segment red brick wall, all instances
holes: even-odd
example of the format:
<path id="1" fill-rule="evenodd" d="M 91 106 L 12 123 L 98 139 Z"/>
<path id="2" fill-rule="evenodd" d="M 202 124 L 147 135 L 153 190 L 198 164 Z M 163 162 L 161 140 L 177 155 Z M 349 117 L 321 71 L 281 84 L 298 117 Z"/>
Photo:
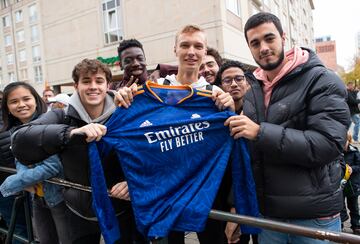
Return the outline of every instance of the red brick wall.
<path id="1" fill-rule="evenodd" d="M 334 71 L 338 70 L 337 69 L 336 50 L 336 45 L 335 41 L 326 41 L 324 42 L 316 42 L 315 44 L 316 52 L 320 59 L 324 64 L 326 67 Z"/>

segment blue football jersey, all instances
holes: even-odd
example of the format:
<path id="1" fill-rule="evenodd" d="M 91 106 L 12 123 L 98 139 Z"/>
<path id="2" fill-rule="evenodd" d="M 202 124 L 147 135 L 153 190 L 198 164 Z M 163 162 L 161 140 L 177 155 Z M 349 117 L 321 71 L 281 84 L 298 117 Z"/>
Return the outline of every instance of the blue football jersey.
<path id="1" fill-rule="evenodd" d="M 116 150 L 127 181 L 132 205 L 138 230 L 145 236 L 150 238 L 167 236 L 170 230 L 181 231 L 194 231 L 198 232 L 203 230 L 228 162 L 231 156 L 233 161 L 232 168 L 236 208 L 240 214 L 257 216 L 258 212 L 255 190 L 250 164 L 249 157 L 244 140 L 234 141 L 230 135 L 228 127 L 224 127 L 224 121 L 235 113 L 228 111 L 219 112 L 211 98 L 211 91 L 193 89 L 189 86 L 165 86 L 147 82 L 138 91 L 131 106 L 127 109 L 123 108 L 118 108 L 106 124 L 107 132 L 100 142 L 90 144 L 89 154 L 91 163 L 91 184 L 93 191 L 93 205 L 96 213 L 105 239 L 109 242 L 115 241 L 119 234 L 118 226 L 108 196 L 100 159 L 111 150 Z M 251 228 L 244 228 L 242 232 L 252 232 Z"/>

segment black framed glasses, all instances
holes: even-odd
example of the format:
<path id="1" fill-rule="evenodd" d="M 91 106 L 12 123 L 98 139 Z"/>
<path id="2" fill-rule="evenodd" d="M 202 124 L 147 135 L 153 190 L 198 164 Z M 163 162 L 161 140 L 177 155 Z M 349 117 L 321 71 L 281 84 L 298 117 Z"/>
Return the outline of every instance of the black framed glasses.
<path id="1" fill-rule="evenodd" d="M 237 75 L 233 77 L 227 77 L 221 80 L 222 85 L 229 86 L 231 85 L 233 80 L 234 80 L 236 84 L 240 85 L 244 83 L 245 81 L 245 76 L 243 75 Z"/>

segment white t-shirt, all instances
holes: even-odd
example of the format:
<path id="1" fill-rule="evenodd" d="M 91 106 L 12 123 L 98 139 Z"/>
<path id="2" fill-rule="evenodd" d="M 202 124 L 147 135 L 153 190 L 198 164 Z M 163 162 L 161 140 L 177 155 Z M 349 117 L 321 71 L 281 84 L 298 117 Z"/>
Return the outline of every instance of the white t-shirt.
<path id="1" fill-rule="evenodd" d="M 176 80 L 176 75 L 174 74 L 170 75 L 168 75 L 164 78 L 161 78 L 157 79 L 157 83 L 161 85 L 163 85 L 165 80 L 166 80 L 170 81 L 170 85 L 175 85 L 179 86 L 182 85 L 181 83 Z M 201 76 L 198 80 L 190 85 L 192 88 L 201 89 L 206 89 L 206 86 L 211 84 L 207 82 L 204 77 Z M 218 90 L 222 91 L 223 90 L 219 87 L 215 85 L 212 85 L 212 90 Z"/>

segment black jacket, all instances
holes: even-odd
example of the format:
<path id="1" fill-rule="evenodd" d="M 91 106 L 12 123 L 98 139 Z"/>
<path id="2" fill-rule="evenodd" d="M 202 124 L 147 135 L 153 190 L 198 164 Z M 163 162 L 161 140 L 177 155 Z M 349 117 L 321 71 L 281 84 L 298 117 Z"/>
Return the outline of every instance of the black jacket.
<path id="1" fill-rule="evenodd" d="M 360 113 L 359 106 L 360 100 L 357 99 L 357 94 L 358 92 L 354 90 L 352 91 L 348 90 L 348 98 L 347 102 L 350 110 L 351 115 L 355 114 L 359 114 Z"/>
<path id="2" fill-rule="evenodd" d="M 83 136 L 73 136 L 70 140 L 69 134 L 72 129 L 84 126 L 86 123 L 80 119 L 78 113 L 70 104 L 66 115 L 62 109 L 50 111 L 45 114 L 40 118 L 30 123 L 19 128 L 13 136 L 12 150 L 16 158 L 24 164 L 32 164 L 40 161 L 54 154 L 59 154 L 64 170 L 65 179 L 83 185 L 90 186 L 89 173 L 88 146 Z M 86 219 L 95 220 L 95 215 L 91 206 L 91 194 L 83 191 L 67 188 L 64 193 L 64 198 L 67 205 L 70 209 Z M 117 183 L 124 180 L 122 169 L 114 152 L 113 152 L 103 159 L 103 167 L 108 189 Z M 130 202 L 116 199 L 112 200 L 116 214 L 119 214 L 131 207 Z"/>
<path id="3" fill-rule="evenodd" d="M 346 139 L 347 128 L 350 123 L 349 112 L 346 102 L 347 95 L 345 86 L 338 76 L 324 67 L 314 52 L 309 50 L 309 61 L 299 66 L 283 77 L 273 89 L 270 102 L 266 111 L 265 109 L 262 82 L 252 79 L 248 79 L 251 86 L 245 97 L 243 109 L 244 114 L 261 126 L 257 139 L 250 142 L 251 157 L 260 210 L 263 215 L 271 217 L 303 219 L 330 216 L 340 212 L 342 208 L 342 192 L 339 187 L 341 176 L 341 169 L 338 159 L 342 152 Z"/>
<path id="4" fill-rule="evenodd" d="M 345 162 L 350 165 L 352 169 L 352 173 L 349 180 L 347 185 L 345 187 L 344 191 L 345 191 L 347 195 L 360 195 L 360 154 L 359 149 L 351 145 L 349 145 L 348 149 L 344 153 Z"/>
<path id="5" fill-rule="evenodd" d="M 0 132 L 0 166 L 12 168 L 16 169 L 15 168 L 15 159 L 10 148 L 11 144 L 11 132 L 9 131 L 2 131 L 4 132 Z M 0 184 L 10 175 L 12 175 L 10 173 L 2 172 L 0 170 Z"/>

